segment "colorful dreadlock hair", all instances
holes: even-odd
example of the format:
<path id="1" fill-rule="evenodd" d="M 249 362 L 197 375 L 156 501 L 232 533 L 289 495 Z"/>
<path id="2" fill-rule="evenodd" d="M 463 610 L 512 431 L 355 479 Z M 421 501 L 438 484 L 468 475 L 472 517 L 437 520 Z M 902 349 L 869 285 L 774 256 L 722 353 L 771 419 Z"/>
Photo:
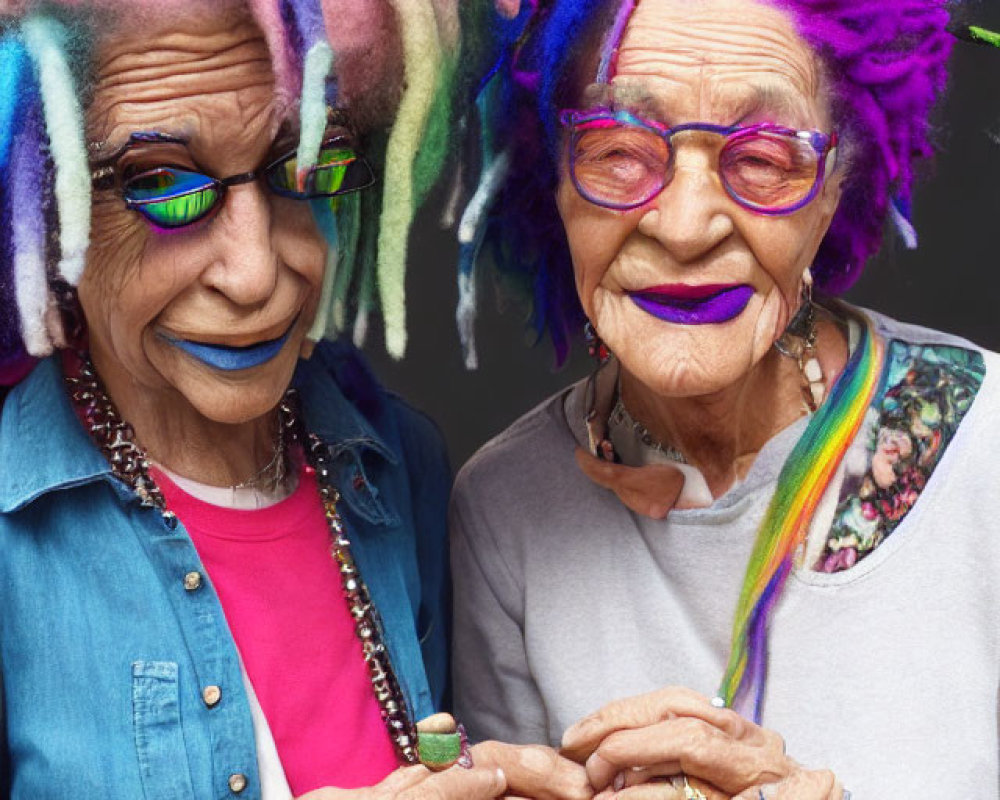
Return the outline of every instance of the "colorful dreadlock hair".
<path id="1" fill-rule="evenodd" d="M 550 334 L 560 364 L 584 321 L 575 289 L 569 252 L 554 201 L 559 159 L 558 110 L 574 105 L 581 64 L 600 49 L 599 71 L 613 75 L 615 50 L 633 9 L 643 0 L 524 0 L 505 3 L 508 15 L 493 17 L 492 40 L 499 52 L 490 82 L 483 87 L 480 102 L 485 154 L 480 189 L 490 197 L 484 210 L 481 195 L 470 207 L 470 226 L 461 234 L 460 285 L 468 286 L 474 260 L 468 251 L 486 243 L 502 279 L 530 289 L 534 297 L 533 323 L 538 335 Z M 819 292 L 841 294 L 854 283 L 867 261 L 881 248 L 886 219 L 891 219 L 907 247 L 918 245 L 910 215 L 915 163 L 932 155 L 930 114 L 946 86 L 953 35 L 986 44 L 1000 40 L 995 34 L 955 22 L 947 0 L 762 0 L 788 12 L 823 63 L 829 77 L 832 109 L 849 160 L 842 202 L 812 268 Z M 475 299 L 463 296 L 458 327 L 471 345 L 470 319 L 474 317 Z M 505 179 L 498 179 L 493 160 L 505 153 Z"/>
<path id="2" fill-rule="evenodd" d="M 389 353 L 398 358 L 405 354 L 406 338 L 404 277 L 408 236 L 415 209 L 425 198 L 445 163 L 451 133 L 460 39 L 459 0 L 230 0 L 233 6 L 247 5 L 263 31 L 271 52 L 279 105 L 300 118 L 299 162 L 305 170 L 316 160 L 331 104 L 349 108 L 360 128 L 373 131 L 362 141 L 367 158 L 392 188 L 310 205 L 331 246 L 321 305 L 310 337 L 337 336 L 351 324 L 352 300 L 356 300 L 355 332 L 362 339 L 378 288 Z M 75 285 L 83 273 L 90 236 L 91 183 L 84 132 L 84 109 L 81 100 L 91 90 L 94 42 L 114 28 L 114 15 L 179 14 L 198 6 L 195 0 L 0 0 L 0 228 L 11 233 L 0 238 L 0 385 L 11 385 L 23 376 L 35 358 L 45 356 L 64 341 L 56 295 Z"/>

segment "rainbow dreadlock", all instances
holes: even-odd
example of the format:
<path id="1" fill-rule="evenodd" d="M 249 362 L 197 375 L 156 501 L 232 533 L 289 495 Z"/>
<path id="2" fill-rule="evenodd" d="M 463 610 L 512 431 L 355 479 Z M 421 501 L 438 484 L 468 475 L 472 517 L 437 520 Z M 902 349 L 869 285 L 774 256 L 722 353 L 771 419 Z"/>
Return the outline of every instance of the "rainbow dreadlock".
<path id="1" fill-rule="evenodd" d="M 398 358 L 405 352 L 405 259 L 412 216 L 441 171 L 448 150 L 459 57 L 459 0 L 245 0 L 265 35 L 272 57 L 279 107 L 290 113 L 298 103 L 300 133 L 298 164 L 306 171 L 317 159 L 330 105 L 363 106 L 377 124 L 394 118 L 387 136 L 376 132 L 366 140 L 366 155 L 392 188 L 336 201 L 310 204 L 330 246 L 322 303 L 310 336 L 338 335 L 350 325 L 351 298 L 357 298 L 355 333 L 363 338 L 377 285 L 389 353 Z M 85 265 L 90 235 L 91 183 L 80 98 L 87 95 L 94 42 L 108 21 L 108 12 L 127 7 L 135 13 L 182 13 L 198 0 L 109 0 L 25 0 L 13 11 L 0 3 L 0 225 L 12 234 L 0 240 L 0 385 L 16 383 L 36 358 L 47 355 L 64 341 L 55 294 L 78 283 Z"/>

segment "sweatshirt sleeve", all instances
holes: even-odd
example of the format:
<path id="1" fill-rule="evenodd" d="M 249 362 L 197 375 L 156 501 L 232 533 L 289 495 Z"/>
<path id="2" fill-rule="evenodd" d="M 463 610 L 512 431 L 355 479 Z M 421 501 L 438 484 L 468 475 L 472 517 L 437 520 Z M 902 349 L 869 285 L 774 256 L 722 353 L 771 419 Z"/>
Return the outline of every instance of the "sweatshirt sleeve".
<path id="1" fill-rule="evenodd" d="M 466 726 L 473 741 L 495 739 L 513 743 L 543 743 L 547 741 L 547 720 L 542 699 L 530 671 L 524 640 L 524 592 L 499 547 L 480 505 L 487 498 L 473 490 L 468 471 L 459 476 L 453 495 L 449 516 L 454 594 L 453 684 L 457 718 Z"/>

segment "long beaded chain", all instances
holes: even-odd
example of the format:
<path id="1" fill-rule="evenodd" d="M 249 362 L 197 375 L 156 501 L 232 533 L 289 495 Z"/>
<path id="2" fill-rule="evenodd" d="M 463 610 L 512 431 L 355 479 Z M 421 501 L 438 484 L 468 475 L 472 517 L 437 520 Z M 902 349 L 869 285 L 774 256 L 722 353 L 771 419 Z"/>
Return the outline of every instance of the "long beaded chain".
<path id="1" fill-rule="evenodd" d="M 306 461 L 315 472 L 326 519 L 331 535 L 331 554 L 338 567 L 342 584 L 381 714 L 399 757 L 407 764 L 419 763 L 416 728 L 410 719 L 401 689 L 384 642 L 383 625 L 354 559 L 337 505 L 341 496 L 331 481 L 330 454 L 328 446 L 314 434 L 305 432 L 297 412 L 298 400 L 296 391 L 289 390 L 278 406 L 279 436 L 287 445 L 299 444 L 303 449 Z M 113 474 L 132 489 L 143 507 L 158 509 L 168 527 L 175 529 L 178 523 L 176 515 L 167 508 L 163 495 L 150 473 L 151 460 L 136 441 L 132 427 L 120 417 L 110 398 L 104 390 L 88 355 L 80 355 L 76 376 L 67 374 L 66 382 L 73 400 L 81 411 L 91 436 L 110 464 Z"/>

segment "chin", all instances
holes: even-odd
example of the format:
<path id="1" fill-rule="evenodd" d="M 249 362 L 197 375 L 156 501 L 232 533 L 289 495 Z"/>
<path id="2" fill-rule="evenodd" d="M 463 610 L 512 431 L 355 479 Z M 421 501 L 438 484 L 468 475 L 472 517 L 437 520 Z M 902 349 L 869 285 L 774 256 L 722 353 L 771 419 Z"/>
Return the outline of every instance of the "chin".
<path id="1" fill-rule="evenodd" d="M 654 394 L 659 397 L 684 398 L 709 396 L 722 391 L 737 382 L 749 372 L 749 357 L 742 353 L 731 353 L 725 359 L 713 359 L 707 364 L 700 353 L 679 352 L 672 348 L 669 353 L 657 352 L 657 347 L 645 356 L 619 356 L 623 368 Z"/>
<path id="2" fill-rule="evenodd" d="M 618 305 L 618 314 L 607 319 L 612 325 L 597 328 L 608 347 L 615 353 L 625 370 L 656 394 L 663 397 L 693 397 L 710 395 L 722 391 L 747 376 L 766 354 L 773 343 L 775 326 L 769 304 L 754 302 L 740 315 L 726 322 L 717 324 L 680 324 L 663 321 L 633 306 L 630 301 Z"/>
<path id="3" fill-rule="evenodd" d="M 193 364 L 180 375 L 171 376 L 173 385 L 200 415 L 214 422 L 225 424 L 238 425 L 264 416 L 275 408 L 290 385 L 297 359 L 282 353 L 282 356 L 267 364 L 253 369 L 229 373 L 222 373 L 205 366 Z"/>

